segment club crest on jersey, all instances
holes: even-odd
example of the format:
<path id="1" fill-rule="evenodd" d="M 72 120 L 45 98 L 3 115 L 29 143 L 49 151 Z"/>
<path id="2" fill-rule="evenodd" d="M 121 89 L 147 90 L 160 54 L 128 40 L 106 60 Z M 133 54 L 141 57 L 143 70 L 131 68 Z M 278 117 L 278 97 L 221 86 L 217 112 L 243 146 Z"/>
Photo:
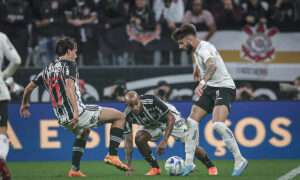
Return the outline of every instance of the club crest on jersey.
<path id="1" fill-rule="evenodd" d="M 243 29 L 249 36 L 245 43 L 243 45 L 242 43 L 241 57 L 248 60 L 255 62 L 260 62 L 264 61 L 269 62 L 275 58 L 275 49 L 271 40 L 271 36 L 272 38 L 278 32 L 276 28 L 273 28 L 267 29 L 266 26 L 267 25 L 259 24 L 254 27 L 247 26 Z"/>

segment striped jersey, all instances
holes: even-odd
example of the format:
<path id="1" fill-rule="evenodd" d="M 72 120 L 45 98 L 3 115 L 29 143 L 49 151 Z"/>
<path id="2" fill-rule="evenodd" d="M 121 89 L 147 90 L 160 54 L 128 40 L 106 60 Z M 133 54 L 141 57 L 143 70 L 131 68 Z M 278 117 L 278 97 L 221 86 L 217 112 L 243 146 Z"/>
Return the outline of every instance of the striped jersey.
<path id="1" fill-rule="evenodd" d="M 68 77 L 75 81 L 75 86 L 76 98 L 78 109 L 79 116 L 81 116 L 85 109 L 85 105 L 82 103 L 80 90 L 79 89 L 78 81 L 79 75 L 77 69 L 77 65 L 75 61 L 65 60 L 59 58 L 53 62 L 43 69 L 38 75 L 34 77 L 33 82 L 38 85 L 44 85 L 48 91 L 50 95 L 51 100 L 54 111 L 60 125 L 67 124 L 73 117 L 73 108 L 71 103 L 67 95 L 66 90 L 66 86 L 65 81 Z"/>
<path id="2" fill-rule="evenodd" d="M 169 112 L 176 113 L 174 114 L 181 115 L 173 105 L 167 102 L 162 100 L 156 96 L 152 95 L 141 95 L 141 103 L 142 109 L 138 115 L 135 114 L 128 109 L 130 108 L 126 108 L 124 111 L 126 118 L 125 126 L 124 130 L 124 134 L 127 134 L 132 133 L 132 124 L 136 124 L 146 126 L 159 126 L 163 124 L 166 124 L 167 119 L 166 121 L 165 115 Z"/>

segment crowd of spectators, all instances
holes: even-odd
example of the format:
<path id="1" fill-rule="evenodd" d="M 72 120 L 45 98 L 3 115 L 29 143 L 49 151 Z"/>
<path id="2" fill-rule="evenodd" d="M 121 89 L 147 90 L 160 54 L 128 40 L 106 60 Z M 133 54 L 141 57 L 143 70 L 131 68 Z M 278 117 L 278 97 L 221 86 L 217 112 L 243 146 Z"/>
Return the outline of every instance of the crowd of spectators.
<path id="1" fill-rule="evenodd" d="M 0 31 L 5 32 L 18 51 L 22 59 L 22 66 L 28 66 L 43 67 L 55 59 L 54 44 L 61 35 L 67 35 L 75 38 L 78 43 L 79 49 L 80 65 L 111 65 L 124 66 L 129 64 L 142 65 L 150 65 L 154 63 L 154 52 L 160 50 L 160 65 L 169 65 L 172 59 L 173 65 L 180 65 L 181 56 L 175 42 L 171 41 L 170 34 L 182 23 L 192 23 L 196 25 L 198 31 L 206 31 L 207 33 L 203 39 L 209 41 L 217 30 L 239 30 L 245 25 L 254 25 L 258 23 L 262 23 L 268 26 L 275 26 L 282 32 L 300 32 L 300 0 L 295 0 L 0 0 Z M 153 39 L 162 39 L 162 48 L 154 48 L 159 46 L 153 42 Z M 131 33 L 132 38 L 139 38 L 140 42 L 132 41 L 127 35 Z"/>

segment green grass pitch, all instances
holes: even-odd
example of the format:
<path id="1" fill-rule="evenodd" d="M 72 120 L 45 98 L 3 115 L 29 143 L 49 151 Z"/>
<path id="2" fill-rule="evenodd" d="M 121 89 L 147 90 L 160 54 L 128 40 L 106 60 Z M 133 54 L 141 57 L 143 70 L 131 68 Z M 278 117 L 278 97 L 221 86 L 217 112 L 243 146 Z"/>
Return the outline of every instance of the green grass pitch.
<path id="1" fill-rule="evenodd" d="M 159 180 L 170 180 L 183 179 L 187 180 L 192 179 L 198 180 L 202 179 L 209 180 L 227 180 L 231 179 L 238 180 L 273 180 L 287 173 L 300 165 L 300 159 L 296 160 L 250 160 L 247 168 L 242 176 L 236 177 L 232 177 L 231 175 L 233 168 L 233 160 L 213 160 L 214 164 L 218 167 L 219 176 L 209 176 L 206 170 L 200 161 L 194 161 L 198 167 L 198 171 L 193 173 L 186 177 L 176 176 L 171 176 L 167 175 L 164 166 L 165 160 L 159 160 L 159 163 L 162 168 L 162 174 L 159 176 L 146 176 L 143 174 L 147 173 L 150 167 L 145 160 L 133 160 L 132 165 L 137 171 L 133 176 L 126 176 L 125 174 L 114 167 L 107 165 L 102 161 L 85 161 L 81 162 L 81 170 L 87 177 L 83 179 L 94 180 L 95 179 L 112 180 L 121 180 L 125 179 L 132 180 L 148 179 Z M 71 162 L 7 162 L 8 167 L 12 175 L 12 180 L 54 180 L 71 179 L 67 177 L 70 167 Z M 293 180 L 300 179 L 300 173 Z M 74 178 L 78 180 L 82 178 Z"/>

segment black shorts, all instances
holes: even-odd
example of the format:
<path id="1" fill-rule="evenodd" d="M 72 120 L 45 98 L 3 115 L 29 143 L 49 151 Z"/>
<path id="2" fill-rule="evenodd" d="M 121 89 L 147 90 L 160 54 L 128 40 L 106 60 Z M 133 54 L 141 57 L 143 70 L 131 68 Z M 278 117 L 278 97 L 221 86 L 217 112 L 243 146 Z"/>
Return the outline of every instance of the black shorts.
<path id="1" fill-rule="evenodd" d="M 214 107 L 220 105 L 227 105 L 229 112 L 230 110 L 232 102 L 235 100 L 236 93 L 236 89 L 226 88 L 215 87 L 207 86 L 204 90 L 203 94 L 202 95 L 199 100 L 195 102 L 195 106 L 196 105 L 203 109 L 208 113 L 210 113 L 212 112 Z"/>
<path id="2" fill-rule="evenodd" d="M 0 127 L 7 127 L 8 115 L 8 101 L 0 101 Z"/>

